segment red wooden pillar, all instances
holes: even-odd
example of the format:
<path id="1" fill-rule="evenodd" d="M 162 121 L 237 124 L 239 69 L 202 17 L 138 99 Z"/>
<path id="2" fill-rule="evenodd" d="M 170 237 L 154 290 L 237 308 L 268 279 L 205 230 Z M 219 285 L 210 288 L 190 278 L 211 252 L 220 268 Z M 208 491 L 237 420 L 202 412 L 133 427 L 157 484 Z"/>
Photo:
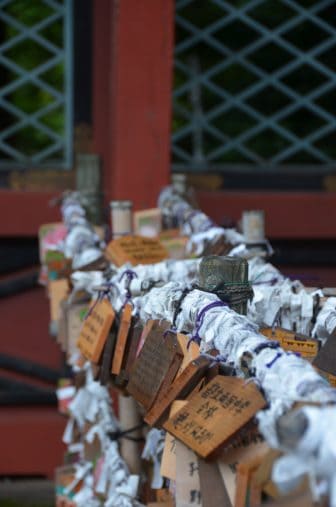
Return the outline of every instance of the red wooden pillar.
<path id="1" fill-rule="evenodd" d="M 105 199 L 131 199 L 136 209 L 155 206 L 158 193 L 161 187 L 168 183 L 170 170 L 171 95 L 172 81 L 174 16 L 174 0 L 94 0 L 94 98 L 93 113 L 94 143 L 95 149 L 103 158 Z"/>

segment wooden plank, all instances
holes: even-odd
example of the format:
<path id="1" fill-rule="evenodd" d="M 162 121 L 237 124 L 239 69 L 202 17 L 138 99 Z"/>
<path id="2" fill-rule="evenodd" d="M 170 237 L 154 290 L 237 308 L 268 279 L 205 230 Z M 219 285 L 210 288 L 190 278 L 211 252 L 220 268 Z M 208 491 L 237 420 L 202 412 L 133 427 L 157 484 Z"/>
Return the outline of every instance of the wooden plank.
<path id="1" fill-rule="evenodd" d="M 217 462 L 208 462 L 202 459 L 198 459 L 199 472 L 202 503 L 202 507 L 216 507 L 220 506 L 225 507 L 232 507 L 230 499 L 224 483 L 221 476 Z"/>
<path id="2" fill-rule="evenodd" d="M 131 325 L 132 317 L 132 313 L 133 307 L 131 303 L 127 303 L 122 311 L 121 321 L 119 327 L 116 341 L 115 350 L 112 363 L 112 374 L 117 375 L 120 373 L 124 359 L 128 337 Z"/>
<path id="3" fill-rule="evenodd" d="M 266 228 L 266 235 L 270 238 L 291 238 L 295 239 L 316 238 L 336 238 L 336 224 L 333 214 L 329 211 L 336 208 L 336 194 L 321 192 L 274 192 L 224 191 L 198 191 L 196 195 L 200 208 L 219 224 L 225 216 L 238 221 L 241 217 L 243 210 L 256 209 L 261 209 L 265 210 Z"/>
<path id="4" fill-rule="evenodd" d="M 253 383 L 245 384 L 243 379 L 235 377 L 226 377 L 218 375 L 199 392 L 193 395 L 184 408 L 163 424 L 164 428 L 178 438 L 202 457 L 206 458 L 212 454 L 248 423 L 258 410 L 264 407 L 266 402 L 256 387 Z M 225 419 L 225 426 L 222 425 Z"/>
<path id="5" fill-rule="evenodd" d="M 169 323 L 165 322 L 154 328 L 147 337 L 139 355 L 130 373 L 130 377 L 127 389 L 130 394 L 144 407 L 149 410 L 158 394 L 161 387 L 167 377 L 172 381 L 178 370 L 182 361 L 182 353 L 177 342 L 176 335 L 172 333 L 168 333 L 166 337 L 162 336 Z"/>
<path id="6" fill-rule="evenodd" d="M 58 192 L 28 192 L 22 191 L 0 190 L 0 236 L 25 236 L 36 237 L 40 224 L 56 222 L 60 220 L 60 213 L 57 206 L 50 206 L 50 202 Z"/>
<path id="7" fill-rule="evenodd" d="M 168 415 L 169 409 L 174 400 L 186 397 L 195 386 L 201 379 L 210 363 L 210 359 L 201 356 L 190 363 L 163 394 L 162 397 L 158 396 L 156 401 L 150 410 L 146 415 L 144 419 L 146 423 L 152 426 L 157 425 L 159 421 L 161 422 L 164 417 Z"/>

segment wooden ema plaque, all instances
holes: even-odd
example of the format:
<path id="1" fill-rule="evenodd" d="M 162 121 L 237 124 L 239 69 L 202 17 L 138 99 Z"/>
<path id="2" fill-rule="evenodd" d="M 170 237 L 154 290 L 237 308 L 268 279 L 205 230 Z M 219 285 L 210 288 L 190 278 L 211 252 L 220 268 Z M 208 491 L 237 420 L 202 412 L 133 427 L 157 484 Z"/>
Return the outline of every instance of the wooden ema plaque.
<path id="1" fill-rule="evenodd" d="M 183 356 L 183 360 L 179 371 L 179 375 L 191 361 L 199 357 L 200 353 L 199 351 L 200 349 L 199 345 L 195 342 L 191 341 L 188 348 L 188 342 L 189 340 L 187 336 L 181 333 L 177 333 L 177 339 L 180 346 L 182 350 Z"/>
<path id="2" fill-rule="evenodd" d="M 142 332 L 138 341 L 138 343 L 135 354 L 135 358 L 137 358 L 138 357 L 147 337 L 148 336 L 150 332 L 154 331 L 154 329 L 160 325 L 159 321 L 154 321 L 156 320 L 149 319 L 145 324 L 143 328 Z M 169 327 L 168 323 L 166 329 Z"/>
<path id="3" fill-rule="evenodd" d="M 107 258 L 112 262 L 119 267 L 128 262 L 133 265 L 144 264 L 153 264 L 164 260 L 168 258 L 168 252 L 160 242 L 158 239 L 150 238 L 139 236 L 124 236 L 111 241 L 107 246 L 105 253 Z"/>
<path id="4" fill-rule="evenodd" d="M 116 375 L 120 374 L 126 349 L 127 341 L 131 325 L 132 317 L 132 313 L 133 307 L 131 303 L 127 303 L 123 309 L 122 312 L 121 320 L 116 340 L 115 350 L 112 363 L 112 368 L 111 370 L 112 374 Z"/>
<path id="5" fill-rule="evenodd" d="M 268 448 L 267 444 L 256 437 L 256 440 L 247 443 L 243 440 L 241 443 L 227 451 L 226 449 L 223 453 L 218 456 L 217 463 L 221 476 L 226 488 L 231 504 L 234 504 L 236 493 L 236 478 L 237 466 L 242 462 L 248 460 L 257 455 L 264 454 L 267 452 Z"/>
<path id="6" fill-rule="evenodd" d="M 197 457 L 194 452 L 179 441 L 176 441 L 176 507 L 202 506 L 199 473 Z"/>
<path id="7" fill-rule="evenodd" d="M 299 353 L 303 357 L 307 359 L 314 359 L 318 353 L 319 349 L 319 341 L 310 338 L 304 335 L 282 328 L 277 328 L 273 329 L 271 327 L 267 328 L 262 328 L 260 331 L 263 335 L 272 340 L 277 340 L 282 348 L 287 351 Z"/>
<path id="8" fill-rule="evenodd" d="M 254 416 L 256 412 L 265 406 L 266 402 L 256 386 L 252 383 L 246 384 L 243 379 L 235 377 L 226 377 L 218 375 L 199 392 L 193 395 L 184 408 L 163 424 L 162 426 L 202 457 L 206 458 L 226 442 Z"/>
<path id="9" fill-rule="evenodd" d="M 164 447 L 161 460 L 160 474 L 164 477 L 168 478 L 175 481 L 176 479 L 176 438 L 166 431 Z M 177 400 L 173 402 L 173 403 L 170 409 L 170 417 L 176 414 L 180 409 L 184 407 L 187 402 L 185 401 Z"/>
<path id="10" fill-rule="evenodd" d="M 85 320 L 81 329 L 79 337 L 77 341 L 77 346 L 86 358 L 90 361 L 97 364 L 100 360 L 105 343 L 115 316 L 114 311 L 108 299 L 104 298 L 97 301 L 91 308 L 88 315 Z"/>
<path id="11" fill-rule="evenodd" d="M 127 390 L 146 410 L 150 409 L 156 397 L 160 395 L 160 390 L 164 384 L 168 387 L 167 383 L 172 382 L 177 373 L 183 358 L 181 350 L 177 341 L 175 333 L 168 333 L 164 338 L 164 332 L 167 327 L 168 323 L 164 323 L 154 327 L 147 337 L 131 371 Z"/>
<path id="12" fill-rule="evenodd" d="M 67 356 L 71 357 L 73 353 L 77 350 L 76 343 L 82 326 L 86 315 L 89 309 L 89 303 L 76 303 L 68 305 L 67 316 L 67 343 L 66 348 Z"/>
<path id="13" fill-rule="evenodd" d="M 112 328 L 108 335 L 104 346 L 101 363 L 101 369 L 99 375 L 99 380 L 102 385 L 108 385 L 111 378 L 111 365 L 115 348 L 117 332 L 115 328 L 115 320 L 112 327 Z"/>
<path id="14" fill-rule="evenodd" d="M 144 329 L 139 319 L 134 317 L 132 320 L 129 335 L 125 360 L 124 373 L 125 378 L 128 380 L 130 372 L 133 366 L 135 361 L 139 343 Z"/>
<path id="15" fill-rule="evenodd" d="M 145 422 L 151 426 L 161 424 L 163 419 L 168 417 L 168 412 L 172 403 L 177 399 L 184 399 L 194 388 L 204 375 L 210 363 L 210 359 L 200 355 L 198 358 L 190 362 L 185 368 L 182 373 L 178 375 L 174 381 L 162 395 L 163 396 L 158 396 L 154 404 L 144 418 Z"/>
<path id="16" fill-rule="evenodd" d="M 50 301 L 50 317 L 51 321 L 56 321 L 59 319 L 60 305 L 63 300 L 67 298 L 69 291 L 69 283 L 67 279 L 59 279 L 55 280 L 49 281 L 48 285 L 48 289 Z"/>
<path id="17" fill-rule="evenodd" d="M 208 462 L 201 458 L 198 458 L 198 463 L 200 482 L 200 486 L 202 502 L 202 507 L 232 507 L 231 501 L 224 483 L 221 476 L 217 462 Z"/>

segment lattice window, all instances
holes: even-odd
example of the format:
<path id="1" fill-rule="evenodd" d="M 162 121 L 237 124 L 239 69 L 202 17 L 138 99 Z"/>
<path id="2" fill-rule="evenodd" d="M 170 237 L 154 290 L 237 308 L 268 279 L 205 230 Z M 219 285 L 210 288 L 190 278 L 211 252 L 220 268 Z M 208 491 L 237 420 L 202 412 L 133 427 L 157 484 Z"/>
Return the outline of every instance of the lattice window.
<path id="1" fill-rule="evenodd" d="M 327 0 L 176 0 L 176 34 L 173 132 L 172 140 L 173 167 L 178 170 L 231 170 L 260 168 L 264 170 L 299 168 L 330 171 L 336 158 L 336 1 Z"/>
<path id="2" fill-rule="evenodd" d="M 25 168 L 39 167 L 71 168 L 72 162 L 72 0 L 0 0 L 0 168 L 7 169 L 13 167 Z"/>

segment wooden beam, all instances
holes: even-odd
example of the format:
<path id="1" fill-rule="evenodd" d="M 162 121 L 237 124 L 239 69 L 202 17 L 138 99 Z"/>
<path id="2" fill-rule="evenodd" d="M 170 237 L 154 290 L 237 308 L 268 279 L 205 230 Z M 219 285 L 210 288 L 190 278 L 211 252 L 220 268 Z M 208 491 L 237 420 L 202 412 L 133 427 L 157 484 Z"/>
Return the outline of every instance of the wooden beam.
<path id="1" fill-rule="evenodd" d="M 60 211 L 58 206 L 50 206 L 50 200 L 59 194 L 59 192 L 34 192 L 22 191 L 0 190 L 0 236 L 5 237 L 22 236 L 37 237 L 39 226 L 45 223 L 61 221 Z"/>
<path id="2" fill-rule="evenodd" d="M 336 201 L 336 193 L 314 192 L 253 192 L 197 191 L 197 197 L 200 208 L 220 225 L 224 217 L 229 217 L 235 220 L 240 220 L 243 210 L 261 209 L 265 210 L 266 234 L 269 238 L 286 239 L 327 239 L 336 238 L 336 223 L 335 219 Z"/>

